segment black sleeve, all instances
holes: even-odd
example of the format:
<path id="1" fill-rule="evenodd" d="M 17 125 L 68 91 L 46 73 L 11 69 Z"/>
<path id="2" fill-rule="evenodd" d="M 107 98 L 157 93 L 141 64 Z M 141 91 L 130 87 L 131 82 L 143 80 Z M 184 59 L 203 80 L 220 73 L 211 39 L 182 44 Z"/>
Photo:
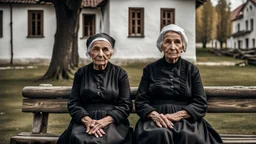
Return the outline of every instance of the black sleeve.
<path id="1" fill-rule="evenodd" d="M 116 123 L 120 123 L 120 122 L 128 117 L 132 109 L 132 104 L 130 88 L 128 77 L 127 73 L 123 70 L 122 70 L 118 80 L 119 94 L 119 96 L 116 102 L 113 110 L 108 112 L 107 115 L 108 115 L 112 116 Z"/>
<path id="2" fill-rule="evenodd" d="M 79 75 L 79 71 L 75 73 L 75 75 L 71 92 L 68 102 L 68 109 L 71 116 L 74 121 L 78 123 L 81 123 L 81 118 L 90 114 L 82 107 L 80 96 L 80 92 L 81 82 L 82 77 L 80 73 Z"/>
<path id="3" fill-rule="evenodd" d="M 192 71 L 192 99 L 191 103 L 187 106 L 186 105 L 185 109 L 190 115 L 192 119 L 196 120 L 200 119 L 205 116 L 208 107 L 207 103 L 207 100 L 203 85 L 201 79 L 199 71 L 195 66 L 193 73 Z"/>
<path id="4" fill-rule="evenodd" d="M 147 115 L 151 112 L 155 110 L 155 108 L 150 105 L 150 101 L 149 88 L 149 67 L 147 67 L 143 69 L 143 73 L 138 90 L 136 94 L 135 105 L 136 111 L 138 115 L 142 118 L 146 118 Z"/>

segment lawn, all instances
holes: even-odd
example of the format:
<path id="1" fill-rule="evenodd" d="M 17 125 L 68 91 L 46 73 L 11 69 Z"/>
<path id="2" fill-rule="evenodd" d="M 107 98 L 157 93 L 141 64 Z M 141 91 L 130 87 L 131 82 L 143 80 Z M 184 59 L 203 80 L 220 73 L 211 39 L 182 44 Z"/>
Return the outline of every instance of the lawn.
<path id="1" fill-rule="evenodd" d="M 59 85 L 65 85 L 72 86 L 72 80 L 54 81 L 35 82 L 35 80 L 42 76 L 47 69 L 45 66 L 39 66 L 36 68 L 31 69 L 26 67 L 23 69 L 16 69 L 0 70 L 0 144 L 8 144 L 10 137 L 24 131 L 31 131 L 32 114 L 22 113 L 21 110 L 22 98 L 21 93 L 23 86 L 37 86 L 41 83 L 50 83 L 56 86 Z M 255 78 L 256 67 L 254 66 L 239 67 L 235 66 L 200 66 L 199 67 L 204 86 L 231 86 L 235 85 L 250 86 L 256 86 L 256 76 Z M 225 133 L 256 134 L 255 120 L 256 116 L 255 114 L 207 114 L 206 119 L 219 133 Z M 59 133 L 63 132 L 67 125 L 70 118 L 68 114 L 53 114 L 55 115 L 50 115 L 48 132 Z M 197 49 L 197 62 L 220 62 L 225 61 L 238 63 L 242 60 L 234 60 L 233 58 L 221 56 L 221 57 L 216 56 L 208 52 L 207 49 Z M 128 73 L 131 86 L 138 86 L 141 76 L 143 67 L 145 67 L 147 63 L 138 63 L 132 64 L 123 67 Z M 132 126 L 134 126 L 138 118 L 135 114 L 129 117 Z"/>

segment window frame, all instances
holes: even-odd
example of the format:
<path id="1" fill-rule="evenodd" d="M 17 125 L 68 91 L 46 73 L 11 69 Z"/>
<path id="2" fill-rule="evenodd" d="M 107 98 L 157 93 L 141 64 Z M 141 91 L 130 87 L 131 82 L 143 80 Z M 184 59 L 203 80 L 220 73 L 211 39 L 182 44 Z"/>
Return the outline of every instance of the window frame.
<path id="1" fill-rule="evenodd" d="M 144 28 L 145 30 L 144 21 L 144 7 L 129 7 L 128 14 L 128 37 L 144 37 Z M 137 14 L 139 10 L 140 14 L 140 18 L 134 17 L 133 19 L 132 14 L 135 11 Z M 132 30 L 133 32 L 132 27 L 133 27 L 132 22 L 134 20 L 135 20 L 135 24 L 134 28 L 135 27 L 134 31 L 135 31 L 133 34 Z M 138 34 L 138 29 L 140 25 L 140 34 L 139 32 Z M 140 20 L 140 24 L 139 26 L 138 24 L 138 20 Z"/>
<path id="2" fill-rule="evenodd" d="M 42 10 L 28 10 L 28 36 L 26 37 L 31 38 L 43 38 L 44 36 L 44 11 Z M 36 24 L 35 28 L 36 26 L 35 35 L 33 35 L 32 24 L 32 15 L 33 13 L 40 14 L 41 17 L 40 26 L 41 24 L 40 31 L 41 34 L 37 34 L 38 32 L 37 26 L 38 25 Z M 38 23 L 39 20 L 38 19 L 34 20 L 36 21 L 36 23 Z"/>
<path id="3" fill-rule="evenodd" d="M 92 16 L 92 31 L 93 31 L 91 35 L 95 34 L 96 32 L 96 14 L 92 14 L 84 13 L 82 15 L 82 21 L 83 19 L 82 25 L 83 23 L 82 28 L 82 38 L 86 38 L 90 36 L 90 33 L 88 36 L 89 31 L 87 34 L 86 36 L 85 34 L 85 24 L 86 18 L 84 17 L 88 16 Z M 89 23 L 88 20 L 87 23 Z"/>
<path id="4" fill-rule="evenodd" d="M 4 11 L 0 10 L 0 38 L 4 37 L 3 36 L 3 12 Z"/>
<path id="5" fill-rule="evenodd" d="M 169 24 L 175 24 L 175 8 L 161 8 L 160 11 L 160 30 L 165 26 Z M 168 20 L 168 18 L 163 18 L 163 13 L 168 13 L 166 12 L 170 12 L 170 14 L 173 13 L 173 17 L 170 18 L 170 20 L 171 22 L 167 24 L 164 25 L 163 22 L 164 24 L 164 20 Z"/>

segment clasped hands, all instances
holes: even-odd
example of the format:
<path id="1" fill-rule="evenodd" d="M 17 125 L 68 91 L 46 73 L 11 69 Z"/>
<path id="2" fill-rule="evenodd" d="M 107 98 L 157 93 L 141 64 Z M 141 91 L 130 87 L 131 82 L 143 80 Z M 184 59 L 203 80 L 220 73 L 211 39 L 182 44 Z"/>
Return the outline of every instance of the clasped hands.
<path id="1" fill-rule="evenodd" d="M 85 125 L 86 129 L 86 133 L 88 133 L 90 135 L 95 135 L 95 137 L 101 137 L 106 134 L 103 129 L 105 127 L 111 123 L 113 122 L 113 118 L 110 116 L 105 117 L 99 120 L 96 120 L 92 119 L 88 116 L 84 116 L 81 120 L 84 125 Z"/>
<path id="2" fill-rule="evenodd" d="M 175 113 L 169 114 L 161 114 L 156 111 L 153 111 L 146 116 L 154 121 L 153 122 L 159 127 L 162 128 L 162 127 L 167 128 L 173 128 L 174 124 L 172 123 L 180 121 L 181 119 L 190 117 L 188 113 L 186 112 L 188 111 L 183 110 L 181 111 L 179 111 Z"/>

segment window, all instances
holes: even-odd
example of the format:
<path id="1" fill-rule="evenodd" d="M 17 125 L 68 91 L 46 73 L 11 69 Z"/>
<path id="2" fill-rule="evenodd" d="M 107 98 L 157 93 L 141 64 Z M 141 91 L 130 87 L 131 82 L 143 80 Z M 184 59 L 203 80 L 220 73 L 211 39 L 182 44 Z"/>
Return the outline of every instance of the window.
<path id="1" fill-rule="evenodd" d="M 253 31 L 254 27 L 253 28 L 254 22 L 252 18 L 250 22 L 251 27 L 251 31 Z"/>
<path id="2" fill-rule="evenodd" d="M 255 43 L 255 39 L 252 39 L 252 42 L 253 46 L 252 44 L 253 48 L 256 48 Z"/>
<path id="3" fill-rule="evenodd" d="M 144 8 L 129 8 L 129 32 L 128 30 L 129 36 L 142 37 L 144 36 Z"/>
<path id="4" fill-rule="evenodd" d="M 240 30 L 240 24 L 238 22 L 237 27 L 237 32 L 241 31 Z"/>
<path id="5" fill-rule="evenodd" d="M 28 13 L 28 37 L 43 37 L 43 11 L 41 10 L 29 10 Z"/>
<path id="6" fill-rule="evenodd" d="M 242 40 L 238 40 L 238 49 L 241 49 L 242 47 Z"/>
<path id="7" fill-rule="evenodd" d="M 246 32 L 248 29 L 248 21 L 246 19 L 245 23 L 246 27 Z"/>
<path id="8" fill-rule="evenodd" d="M 249 39 L 247 38 L 245 40 L 247 50 L 249 47 Z"/>
<path id="9" fill-rule="evenodd" d="M 165 26 L 169 24 L 174 24 L 175 22 L 175 9 L 163 8 L 161 8 L 161 13 L 160 20 L 161 24 L 159 25 L 161 25 L 161 29 Z"/>
<path id="10" fill-rule="evenodd" d="M 0 37 L 3 37 L 3 11 L 0 11 Z"/>
<path id="11" fill-rule="evenodd" d="M 96 18 L 95 14 L 83 14 L 83 37 L 88 37 L 94 34 L 95 34 L 95 16 Z"/>

